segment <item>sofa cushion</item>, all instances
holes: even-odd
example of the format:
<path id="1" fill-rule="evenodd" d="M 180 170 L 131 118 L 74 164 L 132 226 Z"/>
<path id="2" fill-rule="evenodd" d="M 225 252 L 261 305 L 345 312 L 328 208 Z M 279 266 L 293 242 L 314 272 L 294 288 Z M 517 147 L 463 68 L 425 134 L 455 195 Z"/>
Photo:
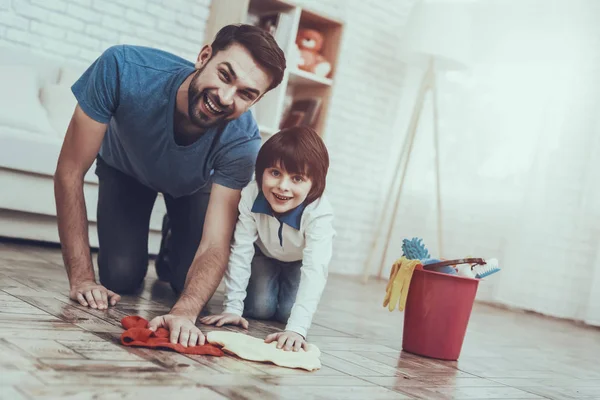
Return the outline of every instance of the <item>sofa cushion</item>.
<path id="1" fill-rule="evenodd" d="M 40 90 L 40 99 L 43 106 L 46 109 L 50 123 L 56 132 L 57 136 L 64 139 L 64 137 L 77 103 L 76 99 L 72 93 L 69 86 L 54 84 L 47 84 Z"/>
<path id="2" fill-rule="evenodd" d="M 38 81 L 38 88 L 49 82 L 56 83 L 58 79 L 59 71 L 60 66 L 64 63 L 63 59 L 56 56 L 47 54 L 41 54 L 38 50 L 26 47 L 1 46 L 0 49 L 0 65 L 18 66 L 19 68 L 26 66 L 35 70 L 35 74 Z"/>
<path id="3" fill-rule="evenodd" d="M 55 135 L 54 131 L 48 119 L 46 111 L 42 106 L 39 97 L 38 77 L 34 68 L 28 66 L 0 65 L 0 87 L 3 88 L 0 97 L 0 126 L 7 126 L 24 130 L 41 135 Z"/>
<path id="4" fill-rule="evenodd" d="M 62 144 L 62 140 L 53 135 L 47 136 L 34 135 L 22 130 L 0 126 L 0 172 L 2 169 L 11 170 L 17 170 L 47 176 L 53 176 L 56 168 Z M 95 174 L 95 167 L 91 167 L 85 177 L 85 182 L 97 182 L 97 178 Z M 2 197 L 0 194 L 0 203 Z"/>

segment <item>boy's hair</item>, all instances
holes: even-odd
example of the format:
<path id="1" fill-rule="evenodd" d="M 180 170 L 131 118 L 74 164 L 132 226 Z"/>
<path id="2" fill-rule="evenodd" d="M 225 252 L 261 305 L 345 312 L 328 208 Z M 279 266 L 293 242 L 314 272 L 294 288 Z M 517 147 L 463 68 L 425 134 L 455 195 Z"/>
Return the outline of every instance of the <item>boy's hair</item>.
<path id="1" fill-rule="evenodd" d="M 289 128 L 283 129 L 268 139 L 260 149 L 256 160 L 255 177 L 260 190 L 262 186 L 262 178 L 265 170 L 277 165 L 291 174 L 301 174 L 307 176 L 312 182 L 312 187 L 305 201 L 306 206 L 323 195 L 326 184 L 326 177 L 329 165 L 329 157 L 327 149 L 321 137 L 311 128 L 304 126 L 296 126 Z"/>
<path id="2" fill-rule="evenodd" d="M 272 79 L 271 84 L 267 90 L 268 91 L 278 86 L 282 81 L 286 65 L 285 55 L 271 34 L 260 28 L 252 25 L 244 24 L 231 24 L 220 29 L 211 45 L 213 53 L 213 56 L 220 51 L 227 49 L 232 43 L 238 43 L 247 49 L 258 64 L 268 71 Z"/>

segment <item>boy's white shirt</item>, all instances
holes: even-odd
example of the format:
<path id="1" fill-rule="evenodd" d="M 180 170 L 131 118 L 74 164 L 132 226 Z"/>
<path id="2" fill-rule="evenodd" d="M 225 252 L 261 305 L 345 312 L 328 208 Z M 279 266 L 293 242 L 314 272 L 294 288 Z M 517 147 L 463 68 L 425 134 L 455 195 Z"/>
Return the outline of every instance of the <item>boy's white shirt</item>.
<path id="1" fill-rule="evenodd" d="M 239 215 L 234 233 L 228 267 L 225 277 L 226 292 L 223 312 L 243 315 L 246 292 L 251 273 L 251 263 L 255 252 L 254 243 L 258 246 L 265 256 L 287 262 L 302 260 L 301 275 L 297 296 L 285 329 L 296 332 L 305 337 L 310 326 L 327 280 L 328 266 L 332 256 L 332 248 L 335 231 L 333 227 L 333 210 L 327 199 L 323 196 L 307 206 L 303 211 L 299 231 L 284 223 L 282 233 L 282 247 L 278 234 L 280 223 L 275 217 L 251 211 L 259 192 L 257 182 L 253 181 L 242 190 L 239 206 Z"/>

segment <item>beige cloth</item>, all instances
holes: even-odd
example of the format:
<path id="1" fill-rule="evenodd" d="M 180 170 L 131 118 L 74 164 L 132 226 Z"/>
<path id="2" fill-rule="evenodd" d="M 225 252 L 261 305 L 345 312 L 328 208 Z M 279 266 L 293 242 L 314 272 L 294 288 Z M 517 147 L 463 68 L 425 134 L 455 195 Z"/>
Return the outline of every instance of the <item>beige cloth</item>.
<path id="1" fill-rule="evenodd" d="M 276 347 L 277 342 L 265 343 L 263 339 L 256 338 L 242 333 L 222 331 L 212 331 L 207 334 L 207 341 L 212 344 L 223 346 L 223 351 L 234 354 L 244 359 L 253 361 L 270 362 L 283 367 L 304 369 L 310 371 L 321 369 L 320 356 L 320 351 L 317 346 L 308 343 L 308 350 L 292 351 L 285 351 Z"/>

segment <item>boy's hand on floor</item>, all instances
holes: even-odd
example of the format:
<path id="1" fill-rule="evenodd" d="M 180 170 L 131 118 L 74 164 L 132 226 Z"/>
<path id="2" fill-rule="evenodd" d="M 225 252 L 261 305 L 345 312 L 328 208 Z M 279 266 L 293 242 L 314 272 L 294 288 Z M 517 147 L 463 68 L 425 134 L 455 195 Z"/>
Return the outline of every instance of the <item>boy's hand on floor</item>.
<path id="1" fill-rule="evenodd" d="M 221 314 L 208 316 L 201 319 L 201 323 L 208 325 L 214 325 L 220 327 L 227 324 L 232 325 L 236 325 L 241 326 L 245 329 L 248 329 L 249 324 L 246 319 L 238 315 L 230 313 L 223 313 Z"/>
<path id="2" fill-rule="evenodd" d="M 184 347 L 190 347 L 205 344 L 205 337 L 198 327 L 196 327 L 195 323 L 187 317 L 170 314 L 159 316 L 150 321 L 148 327 L 150 330 L 155 331 L 159 328 L 162 327 L 170 331 L 170 342 L 174 344 L 180 343 Z"/>
<path id="3" fill-rule="evenodd" d="M 81 282 L 75 283 L 71 286 L 69 296 L 73 300 L 78 301 L 81 305 L 102 310 L 107 309 L 109 305 L 114 306 L 122 297 L 94 281 L 83 281 Z"/>
<path id="4" fill-rule="evenodd" d="M 280 332 L 271 334 L 266 337 L 265 343 L 269 343 L 277 341 L 277 348 L 287 351 L 293 350 L 294 351 L 298 351 L 302 348 L 307 351 L 307 344 L 308 344 L 303 336 L 295 332 L 291 331 Z"/>

